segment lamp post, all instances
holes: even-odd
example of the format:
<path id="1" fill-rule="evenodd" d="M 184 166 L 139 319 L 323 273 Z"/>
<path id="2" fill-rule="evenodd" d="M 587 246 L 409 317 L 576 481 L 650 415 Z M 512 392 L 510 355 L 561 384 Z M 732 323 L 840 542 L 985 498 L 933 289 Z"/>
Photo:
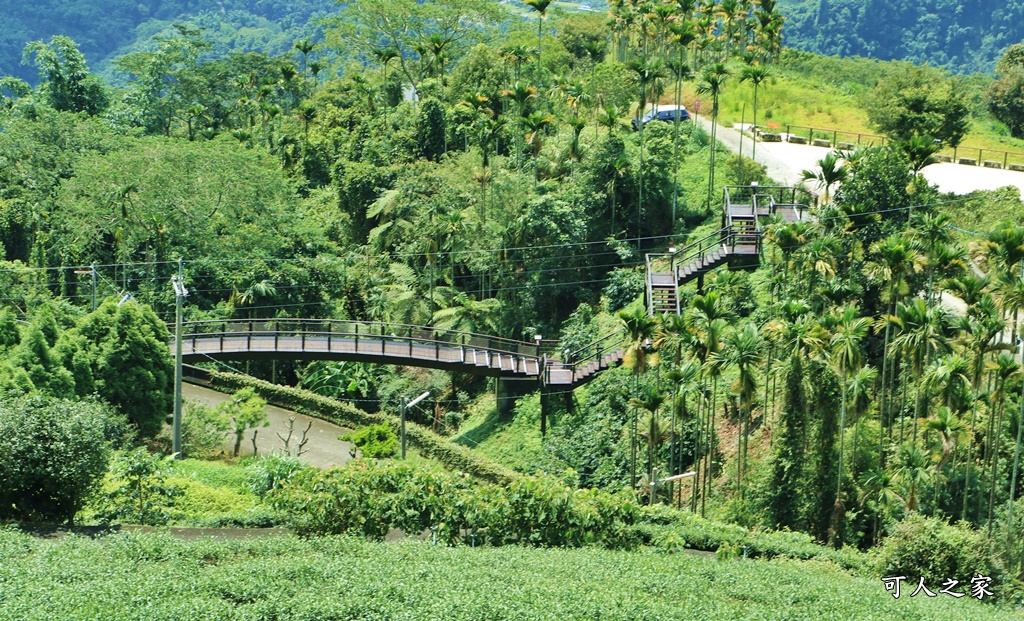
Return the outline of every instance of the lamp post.
<path id="1" fill-rule="evenodd" d="M 422 394 L 410 402 L 404 397 L 402 401 L 400 413 L 400 425 L 401 447 L 401 458 L 405 461 L 406 455 L 406 415 L 407 409 L 416 405 L 431 394 L 429 391 Z"/>
<path id="2" fill-rule="evenodd" d="M 182 312 L 183 300 L 189 294 L 183 283 L 182 275 L 171 276 L 176 299 L 175 332 L 175 363 L 174 396 L 173 429 L 173 439 L 172 450 L 177 459 L 181 459 L 182 447 L 181 431 L 182 415 Z"/>

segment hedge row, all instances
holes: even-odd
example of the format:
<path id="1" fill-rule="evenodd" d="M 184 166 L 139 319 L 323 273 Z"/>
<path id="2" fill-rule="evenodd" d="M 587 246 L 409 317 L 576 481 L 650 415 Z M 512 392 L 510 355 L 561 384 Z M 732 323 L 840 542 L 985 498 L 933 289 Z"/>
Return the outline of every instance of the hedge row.
<path id="1" fill-rule="evenodd" d="M 232 392 L 247 387 L 253 388 L 263 398 L 274 405 L 350 428 L 356 428 L 383 423 L 391 425 L 398 434 L 400 419 L 396 416 L 383 413 L 368 413 L 348 404 L 301 389 L 279 385 L 238 374 L 218 372 L 211 372 L 211 383 L 214 388 Z M 406 432 L 408 442 L 423 455 L 436 460 L 451 470 L 464 472 L 483 481 L 500 485 L 506 485 L 521 477 L 517 473 L 467 448 L 450 441 L 420 425 L 407 421 Z"/>
<path id="2" fill-rule="evenodd" d="M 836 550 L 816 543 L 810 535 L 801 532 L 749 530 L 739 525 L 715 522 L 684 511 L 678 511 L 660 505 L 643 509 L 634 529 L 642 540 L 653 547 L 669 549 L 683 547 L 706 551 L 733 550 L 742 556 L 744 547 L 749 558 L 763 558 L 786 557 L 806 560 L 815 559 L 832 561 L 847 569 L 858 570 L 867 568 L 873 562 L 870 556 L 853 549 Z"/>
<path id="3" fill-rule="evenodd" d="M 381 541 L 392 529 L 414 534 L 432 530 L 438 541 L 448 543 L 503 545 L 514 543 L 550 547 L 576 547 L 592 545 L 624 550 L 635 546 L 636 538 L 630 527 L 635 522 L 639 509 L 627 489 L 618 493 L 573 489 L 550 477 L 522 477 L 508 485 L 474 484 L 468 475 L 446 473 L 402 463 L 361 459 L 350 462 L 344 467 L 324 470 L 309 467 L 295 473 L 266 497 L 273 508 L 291 515 L 294 532 L 306 535 L 358 534 Z"/>

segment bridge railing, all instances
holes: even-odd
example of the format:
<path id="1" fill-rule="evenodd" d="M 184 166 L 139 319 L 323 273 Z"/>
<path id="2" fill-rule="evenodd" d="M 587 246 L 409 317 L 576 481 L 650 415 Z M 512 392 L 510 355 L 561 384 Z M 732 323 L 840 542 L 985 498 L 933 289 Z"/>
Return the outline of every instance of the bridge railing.
<path id="1" fill-rule="evenodd" d="M 571 370 L 575 376 L 580 369 L 594 362 L 598 362 L 607 354 L 621 348 L 622 344 L 622 332 L 612 332 L 600 338 L 595 341 L 573 351 L 563 351 L 562 356 L 562 362 L 549 360 L 547 364 L 548 373 L 553 370 Z"/>
<path id="2" fill-rule="evenodd" d="M 488 350 L 496 353 L 509 354 L 527 357 L 539 357 L 546 345 L 492 336 L 415 325 L 323 319 L 233 319 L 189 322 L 183 324 L 183 341 L 195 341 L 201 338 L 227 338 L 241 336 L 309 337 L 316 336 L 335 338 L 369 339 L 444 346 L 461 346 Z"/>

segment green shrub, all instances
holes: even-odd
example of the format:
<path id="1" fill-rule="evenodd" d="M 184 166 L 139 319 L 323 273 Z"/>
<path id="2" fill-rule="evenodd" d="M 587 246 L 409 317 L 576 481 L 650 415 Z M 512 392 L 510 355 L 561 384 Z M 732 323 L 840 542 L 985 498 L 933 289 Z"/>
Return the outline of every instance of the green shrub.
<path id="1" fill-rule="evenodd" d="M 194 401 L 188 401 L 184 410 L 181 429 L 182 437 L 182 444 L 185 455 L 199 459 L 207 459 L 219 455 L 223 452 L 226 435 L 232 429 L 227 419 L 219 413 L 216 409 Z"/>
<path id="2" fill-rule="evenodd" d="M 393 528 L 412 534 L 433 528 L 440 540 L 454 544 L 469 533 L 478 541 L 498 545 L 512 543 L 551 546 L 601 545 L 612 548 L 629 548 L 635 540 L 629 527 L 636 519 L 637 507 L 628 493 L 612 494 L 598 490 L 574 490 L 553 479 L 541 477 L 520 478 L 506 486 L 473 484 L 467 476 L 413 467 L 407 464 L 356 460 L 342 468 L 327 470 L 306 469 L 296 473 L 292 480 L 268 496 L 271 507 L 293 515 L 296 531 L 306 534 L 356 533 L 372 539 L 381 539 Z"/>
<path id="3" fill-rule="evenodd" d="M 151 455 L 143 447 L 121 454 L 112 462 L 110 476 L 112 488 L 105 494 L 95 512 L 101 523 L 115 522 L 148 525 L 165 525 L 171 517 L 170 509 L 174 504 L 174 498 L 180 494 L 177 488 L 167 483 L 168 472 L 173 463 L 172 456 Z"/>
<path id="4" fill-rule="evenodd" d="M 883 543 L 880 550 L 879 569 L 884 576 L 906 575 L 909 583 L 916 583 L 921 576 L 929 583 L 939 583 L 948 578 L 959 580 L 963 585 L 979 574 L 991 577 L 998 584 L 1000 570 L 995 560 L 987 553 L 988 543 L 982 534 L 963 524 L 949 525 L 940 520 L 912 512 L 903 520 L 890 529 L 890 534 Z"/>
<path id="5" fill-rule="evenodd" d="M 647 544 L 659 549 L 671 550 L 679 546 L 679 541 L 685 541 L 687 547 L 703 551 L 716 552 L 726 546 L 742 548 L 746 545 L 748 558 L 791 557 L 801 559 L 826 559 L 849 569 L 863 569 L 869 564 L 869 556 L 852 549 L 836 550 L 817 544 L 810 535 L 801 532 L 749 530 L 741 526 L 712 521 L 685 511 L 679 511 L 663 505 L 642 508 L 637 525 L 633 529 L 637 537 Z"/>
<path id="6" fill-rule="evenodd" d="M 247 468 L 247 489 L 260 498 L 277 489 L 287 482 L 298 472 L 307 467 L 298 457 L 280 453 L 274 453 L 257 458 Z"/>
<path id="7" fill-rule="evenodd" d="M 386 423 L 374 424 L 342 436 L 338 439 L 350 442 L 361 452 L 363 457 L 370 458 L 386 458 L 393 457 L 398 449 L 398 438 L 391 426 Z"/>
<path id="8" fill-rule="evenodd" d="M 220 515 L 241 513 L 255 506 L 255 497 L 231 489 L 210 487 L 198 481 L 176 477 L 167 477 L 165 484 L 175 490 L 173 506 L 168 508 L 167 512 L 170 521 L 177 522 L 193 521 Z"/>
<path id="9" fill-rule="evenodd" d="M 126 423 L 102 405 L 94 401 L 74 402 L 36 397 L 0 401 L 0 519 L 14 519 L 70 522 L 95 490 L 108 465 L 110 442 L 123 438 Z"/>

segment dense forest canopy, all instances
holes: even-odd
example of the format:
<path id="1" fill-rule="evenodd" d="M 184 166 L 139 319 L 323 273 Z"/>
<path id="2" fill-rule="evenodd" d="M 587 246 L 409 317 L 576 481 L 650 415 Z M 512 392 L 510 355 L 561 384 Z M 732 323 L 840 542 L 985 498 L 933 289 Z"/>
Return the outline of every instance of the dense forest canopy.
<path id="1" fill-rule="evenodd" d="M 1024 1 L 1015 0 L 779 0 L 779 6 L 787 18 L 785 45 L 826 55 L 861 56 L 883 59 L 900 59 L 946 67 L 958 73 L 992 72 L 996 62 L 1008 46 L 1024 40 Z"/>
<path id="2" fill-rule="evenodd" d="M 309 22 L 314 15 L 334 12 L 338 9 L 334 0 L 153 0 L 139 2 L 128 2 L 117 0 L 44 0 L 37 2 L 22 0 L 4 0 L 0 5 L 4 26 L 0 34 L 0 75 L 11 75 L 35 81 L 35 71 L 21 63 L 22 49 L 30 41 L 47 40 L 54 35 L 66 35 L 75 40 L 91 65 L 103 70 L 111 59 L 136 45 L 145 47 L 152 36 L 164 33 L 176 22 L 187 22 L 206 29 L 212 36 L 215 51 L 224 56 L 229 50 L 256 51 L 279 55 L 288 50 L 294 40 L 313 34 L 317 30 Z M 109 80 L 114 74 L 105 74 Z"/>

